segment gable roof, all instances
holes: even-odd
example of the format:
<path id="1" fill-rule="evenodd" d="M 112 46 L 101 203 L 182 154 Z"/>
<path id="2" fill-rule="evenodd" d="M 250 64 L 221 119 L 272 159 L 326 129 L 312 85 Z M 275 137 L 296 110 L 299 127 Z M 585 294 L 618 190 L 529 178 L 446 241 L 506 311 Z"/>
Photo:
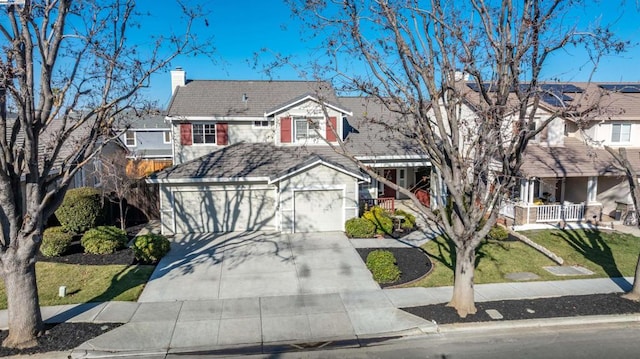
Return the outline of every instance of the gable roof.
<path id="1" fill-rule="evenodd" d="M 224 182 L 259 181 L 276 182 L 317 164 L 321 163 L 359 179 L 364 179 L 357 166 L 345 157 L 336 153 L 327 146 L 306 146 L 302 147 L 286 146 L 277 146 L 267 143 L 236 143 L 193 160 L 167 168 L 152 175 L 147 180 L 152 183 Z"/>
<path id="2" fill-rule="evenodd" d="M 183 116 L 206 117 L 212 116 L 221 117 L 229 116 L 242 117 L 263 117 L 267 113 L 310 94 L 315 97 L 319 97 L 331 104 L 338 104 L 333 87 L 328 82 L 310 81 L 262 81 L 206 80 L 191 80 L 184 86 L 177 87 L 168 107 L 167 115 L 171 117 Z"/>
<path id="3" fill-rule="evenodd" d="M 119 114 L 114 124 L 114 128 L 119 129 L 125 129 L 128 125 L 131 130 L 158 129 L 170 129 L 170 125 L 165 120 L 165 115 L 162 113 L 138 114 L 134 113 L 128 112 Z"/>

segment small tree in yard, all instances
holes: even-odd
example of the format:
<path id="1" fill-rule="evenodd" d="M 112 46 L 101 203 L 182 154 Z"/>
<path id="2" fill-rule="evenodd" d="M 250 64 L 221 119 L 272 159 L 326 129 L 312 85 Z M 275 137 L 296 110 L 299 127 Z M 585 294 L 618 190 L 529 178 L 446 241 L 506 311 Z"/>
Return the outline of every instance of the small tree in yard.
<path id="1" fill-rule="evenodd" d="M 5 5 L 0 18 L 0 44 L 3 49 L 0 66 L 0 271 L 7 293 L 9 333 L 2 345 L 9 347 L 29 347 L 37 344 L 35 338 L 43 332 L 36 282 L 35 257 L 41 244 L 45 223 L 60 204 L 75 174 L 99 152 L 109 139 L 110 120 L 118 113 L 136 104 L 142 106 L 144 102 L 137 95 L 140 89 L 147 86 L 151 75 L 165 69 L 176 54 L 193 52 L 197 49 L 189 32 L 191 22 L 198 16 L 197 10 L 183 8 L 186 32 L 178 37 L 173 35 L 148 39 L 144 50 L 130 42 L 127 35 L 137 29 L 134 0 L 86 1 L 58 0 L 26 0 L 23 5 Z"/>
<path id="2" fill-rule="evenodd" d="M 437 215 L 421 204 L 413 193 L 396 185 L 357 160 L 342 144 L 335 150 L 348 156 L 372 177 L 411 198 L 424 216 L 440 225 L 444 233 L 455 245 L 456 257 L 453 295 L 449 303 L 463 317 L 476 312 L 473 286 L 476 249 L 496 222 L 501 199 L 518 183 L 522 155 L 529 141 L 556 118 L 592 111 L 592 106 L 582 106 L 579 98 L 552 112 L 549 117 L 535 128 L 530 126 L 542 99 L 555 95 L 541 86 L 542 73 L 550 56 L 569 47 L 585 46 L 594 60 L 604 53 L 623 50 L 625 44 L 615 41 L 611 33 L 602 27 L 579 33 L 573 24 L 566 24 L 567 14 L 582 1 L 556 0 L 549 1 L 527 0 L 523 1 L 435 0 L 428 1 L 406 0 L 394 1 L 380 0 L 300 1 L 290 0 L 293 11 L 314 34 L 331 34 L 323 44 L 331 60 L 328 64 L 313 64 L 318 72 L 335 74 L 335 82 L 344 84 L 342 91 L 353 91 L 370 97 L 403 120 L 397 126 L 379 119 L 366 119 L 386 125 L 388 131 L 405 135 L 428 157 L 446 189 L 449 203 Z M 364 75 L 346 75 L 362 66 Z M 472 91 L 465 83 L 465 75 L 476 89 Z"/>

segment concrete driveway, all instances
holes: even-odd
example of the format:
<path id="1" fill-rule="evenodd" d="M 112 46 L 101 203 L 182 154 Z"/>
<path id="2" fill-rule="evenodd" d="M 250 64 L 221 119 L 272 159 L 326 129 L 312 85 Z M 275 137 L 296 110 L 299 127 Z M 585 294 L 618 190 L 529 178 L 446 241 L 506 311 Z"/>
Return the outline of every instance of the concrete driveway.
<path id="1" fill-rule="evenodd" d="M 140 297 L 138 302 L 157 302 L 293 295 L 335 293 L 380 289 L 356 251 L 342 232 L 284 234 L 261 232 L 241 232 L 243 233 L 177 235 L 173 238 L 171 252 L 161 260 Z"/>

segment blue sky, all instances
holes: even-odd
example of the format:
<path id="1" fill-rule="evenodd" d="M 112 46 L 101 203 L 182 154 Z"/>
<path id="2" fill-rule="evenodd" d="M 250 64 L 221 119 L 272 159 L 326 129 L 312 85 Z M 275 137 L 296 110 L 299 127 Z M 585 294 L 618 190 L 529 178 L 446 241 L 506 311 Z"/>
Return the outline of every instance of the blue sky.
<path id="1" fill-rule="evenodd" d="M 287 5 L 277 0 L 256 0 L 234 1 L 212 0 L 201 2 L 209 13 L 207 17 L 208 27 L 203 19 L 197 21 L 193 30 L 201 37 L 212 37 L 216 48 L 215 62 L 204 56 L 179 57 L 172 62 L 172 67 L 181 66 L 187 73 L 188 79 L 270 79 L 262 70 L 263 66 L 274 60 L 270 53 L 279 53 L 292 57 L 294 63 L 303 65 L 321 55 L 310 43 L 301 41 L 301 27 L 299 22 L 291 17 Z M 612 24 L 612 30 L 620 37 L 631 41 L 632 45 L 626 53 L 604 59 L 593 77 L 593 81 L 640 81 L 640 45 L 640 23 L 635 1 L 607 0 L 599 2 L 587 0 L 587 8 L 577 8 L 566 21 L 579 23 L 582 28 L 591 23 Z M 564 51 L 550 59 L 544 75 L 548 78 L 558 78 L 569 81 L 587 81 L 591 67 L 584 53 L 577 51 Z M 164 1 L 162 7 L 154 0 L 140 0 L 137 5 L 153 14 L 141 24 L 140 33 L 171 31 L 181 32 L 182 28 L 177 22 L 176 15 L 179 11 Z M 149 89 L 144 90 L 144 95 L 151 99 L 157 100 L 159 105 L 164 108 L 170 99 L 170 77 L 168 72 L 153 76 Z M 299 79 L 298 70 L 285 66 L 272 74 L 273 79 Z M 261 53 L 257 66 L 253 65 L 255 53 Z M 195 0 L 185 0 L 189 5 Z"/>

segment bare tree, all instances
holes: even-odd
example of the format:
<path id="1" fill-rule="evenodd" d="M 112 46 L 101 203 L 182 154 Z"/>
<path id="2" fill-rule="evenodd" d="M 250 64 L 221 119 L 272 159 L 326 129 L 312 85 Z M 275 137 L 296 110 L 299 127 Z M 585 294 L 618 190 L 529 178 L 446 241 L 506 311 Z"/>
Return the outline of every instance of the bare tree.
<path id="1" fill-rule="evenodd" d="M 605 149 L 614 158 L 615 162 L 623 172 L 628 182 L 633 203 L 634 204 L 635 218 L 640 218 L 640 206 L 639 208 L 640 200 L 640 188 L 638 185 L 638 178 L 637 173 L 628 159 L 625 148 L 623 147 L 616 149 L 606 146 Z M 624 294 L 623 297 L 634 301 L 640 301 L 640 253 L 638 259 L 634 276 L 634 280 L 632 288 L 629 292 Z"/>
<path id="2" fill-rule="evenodd" d="M 473 289 L 476 249 L 496 221 L 501 199 L 518 183 L 522 155 L 529 141 L 557 117 L 578 116 L 593 110 L 594 106 L 582 106 L 579 98 L 550 107 L 552 113 L 535 128 L 530 127 L 542 99 L 560 95 L 541 85 L 543 71 L 549 57 L 560 50 L 570 47 L 585 46 L 595 63 L 601 54 L 624 50 L 624 43 L 616 41 L 609 31 L 597 27 L 580 33 L 573 24 L 564 23 L 567 13 L 581 1 L 526 1 L 438 0 L 425 1 L 409 0 L 394 1 L 380 0 L 292 1 L 293 13 L 303 19 L 314 34 L 331 34 L 323 45 L 330 55 L 330 64 L 313 64 L 318 74 L 335 73 L 334 82 L 342 84 L 341 91 L 351 91 L 371 97 L 402 119 L 396 124 L 385 122 L 388 130 L 404 134 L 428 157 L 447 191 L 446 200 L 440 202 L 441 209 L 437 214 L 422 206 L 413 193 L 389 181 L 359 161 L 342 146 L 337 150 L 350 157 L 375 179 L 411 198 L 424 216 L 440 225 L 445 236 L 455 244 L 455 272 L 453 296 L 449 304 L 463 317 L 476 312 Z M 352 75 L 358 70 L 365 75 Z"/>
<path id="3" fill-rule="evenodd" d="M 61 202 L 75 174 L 98 153 L 109 140 L 110 121 L 119 112 L 143 103 L 138 94 L 139 90 L 148 85 L 151 75 L 166 68 L 175 55 L 197 51 L 208 52 L 206 43 L 197 46 L 190 31 L 192 22 L 199 16 L 200 10 L 183 7 L 185 32 L 179 35 L 148 36 L 144 49 L 131 43 L 128 34 L 137 28 L 138 14 L 133 0 L 89 1 L 55 0 L 26 1 L 21 5 L 7 5 L 0 21 L 3 53 L 0 63 L 1 114 L 0 120 L 0 270 L 6 289 L 8 304 L 9 335 L 2 344 L 9 347 L 29 347 L 37 344 L 35 339 L 43 330 L 36 285 L 35 256 L 40 246 L 45 223 Z"/>

